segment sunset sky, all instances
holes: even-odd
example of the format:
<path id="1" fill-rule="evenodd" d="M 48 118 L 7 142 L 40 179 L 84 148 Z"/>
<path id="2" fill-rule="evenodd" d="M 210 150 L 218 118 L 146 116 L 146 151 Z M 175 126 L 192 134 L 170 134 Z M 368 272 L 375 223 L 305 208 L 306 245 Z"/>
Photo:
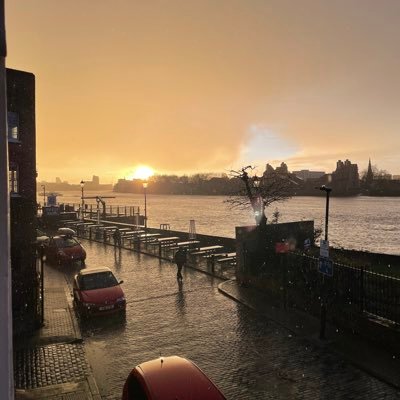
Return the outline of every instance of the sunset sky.
<path id="1" fill-rule="evenodd" d="M 267 161 L 275 166 L 282 161 L 287 162 L 290 170 L 307 169 L 332 171 L 338 159 L 349 159 L 365 170 L 370 156 L 373 164 L 394 174 L 400 174 L 400 0 L 167 0 L 163 1 L 109 0 L 7 0 L 6 5 L 6 21 L 8 52 L 7 67 L 33 72 L 36 77 L 37 159 L 39 180 L 55 180 L 56 175 L 73 184 L 99 174 L 103 183 L 130 176 L 136 165 L 148 165 L 160 173 L 226 172 L 249 164 L 264 166 Z"/>

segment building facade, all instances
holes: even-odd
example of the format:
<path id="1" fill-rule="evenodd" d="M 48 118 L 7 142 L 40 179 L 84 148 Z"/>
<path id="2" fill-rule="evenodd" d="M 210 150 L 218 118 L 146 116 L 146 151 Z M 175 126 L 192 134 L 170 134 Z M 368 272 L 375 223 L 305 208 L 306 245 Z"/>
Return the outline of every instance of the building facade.
<path id="1" fill-rule="evenodd" d="M 348 159 L 344 160 L 346 161 L 338 160 L 336 170 L 332 174 L 332 178 L 331 185 L 336 195 L 352 195 L 360 193 L 360 183 L 358 169 L 358 165 L 351 163 Z"/>
<path id="2" fill-rule="evenodd" d="M 41 320 L 40 316 L 39 285 L 35 245 L 36 237 L 36 135 L 35 112 L 35 76 L 31 73 L 10 69 L 6 69 L 7 91 L 8 146 L 9 156 L 10 221 L 11 241 L 11 255 L 13 310 L 14 330 L 16 334 L 32 330 L 36 328 Z"/>
<path id="3" fill-rule="evenodd" d="M 321 171 L 299 170 L 301 171 L 293 171 L 293 174 L 304 181 L 306 181 L 312 179 L 318 179 L 325 175 L 325 172 Z"/>

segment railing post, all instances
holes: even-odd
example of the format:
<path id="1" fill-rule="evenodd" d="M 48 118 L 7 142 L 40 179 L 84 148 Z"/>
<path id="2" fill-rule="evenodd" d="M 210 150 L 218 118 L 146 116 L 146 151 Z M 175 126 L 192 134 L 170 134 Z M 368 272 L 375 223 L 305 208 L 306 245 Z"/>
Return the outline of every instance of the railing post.
<path id="1" fill-rule="evenodd" d="M 360 280 L 360 312 L 363 313 L 364 309 L 364 267 L 361 267 Z"/>
<path id="2" fill-rule="evenodd" d="M 287 255 L 287 253 L 283 253 L 281 254 L 280 255 L 280 264 L 282 271 L 282 278 L 283 298 L 283 307 L 285 311 L 287 308 L 287 258 L 285 259 L 283 258 L 288 256 Z"/>

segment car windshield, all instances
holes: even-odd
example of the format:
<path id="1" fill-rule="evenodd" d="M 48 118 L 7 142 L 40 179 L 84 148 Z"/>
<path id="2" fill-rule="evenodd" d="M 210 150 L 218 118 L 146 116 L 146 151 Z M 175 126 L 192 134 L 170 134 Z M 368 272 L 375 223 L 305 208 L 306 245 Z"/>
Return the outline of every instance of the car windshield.
<path id="1" fill-rule="evenodd" d="M 91 290 L 105 288 L 115 286 L 119 284 L 112 272 L 100 272 L 98 273 L 94 273 L 80 276 L 79 281 L 81 290 Z"/>
<path id="2" fill-rule="evenodd" d="M 59 238 L 55 239 L 56 246 L 59 248 L 64 248 L 73 247 L 79 245 L 79 244 L 74 238 L 70 237 L 66 237 L 64 238 Z"/>

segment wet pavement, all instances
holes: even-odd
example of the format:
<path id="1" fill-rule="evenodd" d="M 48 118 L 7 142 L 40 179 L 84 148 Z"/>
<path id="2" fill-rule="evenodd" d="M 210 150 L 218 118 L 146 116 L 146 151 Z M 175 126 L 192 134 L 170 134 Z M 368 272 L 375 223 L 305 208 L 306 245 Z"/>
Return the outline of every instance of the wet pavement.
<path id="1" fill-rule="evenodd" d="M 128 302 L 125 316 L 105 317 L 79 322 L 87 357 L 103 399 L 120 399 L 123 384 L 131 369 L 139 363 L 161 356 L 178 355 L 191 359 L 213 380 L 229 399 L 400 399 L 400 391 L 344 361 L 340 356 L 323 346 L 318 346 L 247 307 L 225 296 L 218 291 L 218 285 L 223 281 L 190 268 L 183 270 L 183 284 L 179 285 L 176 279 L 176 267 L 171 263 L 123 249 L 117 251 L 111 246 L 83 240 L 88 255 L 86 268 L 106 266 L 113 270 L 118 279 L 124 280 L 123 288 Z M 70 285 L 76 270 L 65 269 L 67 280 Z"/>
<path id="2" fill-rule="evenodd" d="M 64 400 L 72 400 L 87 399 L 99 400 L 100 396 L 90 366 L 87 361 L 85 350 L 75 316 L 74 312 L 70 305 L 68 288 L 66 282 L 64 271 L 50 266 L 44 266 L 44 286 L 45 290 L 44 313 L 44 326 L 31 337 L 19 337 L 14 340 L 14 385 L 16 390 L 15 399 Z"/>

